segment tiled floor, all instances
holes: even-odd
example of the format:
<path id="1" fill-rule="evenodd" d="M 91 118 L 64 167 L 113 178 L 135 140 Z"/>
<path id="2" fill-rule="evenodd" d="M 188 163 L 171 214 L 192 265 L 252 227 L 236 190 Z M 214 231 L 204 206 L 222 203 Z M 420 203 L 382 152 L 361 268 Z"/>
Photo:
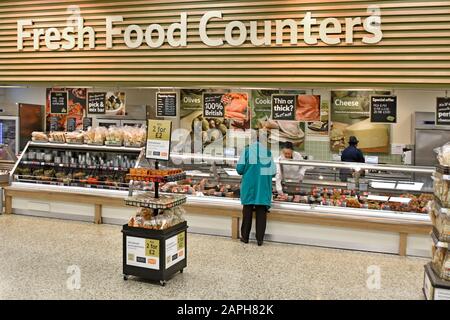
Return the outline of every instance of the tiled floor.
<path id="1" fill-rule="evenodd" d="M 247 245 L 225 238 L 188 234 L 188 268 L 169 282 L 165 288 L 135 279 L 124 281 L 122 277 L 122 235 L 119 227 L 113 226 L 18 216 L 1 215 L 0 222 L 0 299 L 295 299 L 422 299 L 423 266 L 428 260 L 417 258 L 406 258 L 397 256 L 271 243 L 259 247 L 252 243 Z M 73 264 L 81 269 L 81 290 L 69 290 L 67 283 L 70 276 L 66 270 Z M 367 282 L 377 284 L 371 280 L 379 270 L 381 278 L 380 289 L 368 289 Z"/>

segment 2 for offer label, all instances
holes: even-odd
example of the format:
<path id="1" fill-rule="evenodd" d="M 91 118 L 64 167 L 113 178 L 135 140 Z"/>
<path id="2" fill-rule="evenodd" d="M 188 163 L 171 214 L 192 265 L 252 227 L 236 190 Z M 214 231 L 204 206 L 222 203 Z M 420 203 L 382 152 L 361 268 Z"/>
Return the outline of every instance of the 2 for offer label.
<path id="1" fill-rule="evenodd" d="M 159 253 L 160 247 L 160 241 L 156 239 L 147 239 L 127 236 L 126 241 L 126 248 L 127 265 L 145 268 L 147 269 L 158 270 L 160 269 Z"/>
<path id="2" fill-rule="evenodd" d="M 146 159 L 162 160 L 169 161 L 170 153 L 170 146 L 171 136 L 172 122 L 167 120 L 148 120 L 147 144 L 146 147 Z"/>

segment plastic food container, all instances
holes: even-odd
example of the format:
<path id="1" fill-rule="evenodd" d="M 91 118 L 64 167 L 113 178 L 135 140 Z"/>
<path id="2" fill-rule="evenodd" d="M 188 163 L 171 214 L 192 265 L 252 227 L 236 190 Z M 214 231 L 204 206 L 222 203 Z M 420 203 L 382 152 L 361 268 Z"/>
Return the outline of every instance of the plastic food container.
<path id="1" fill-rule="evenodd" d="M 45 154 L 44 157 L 44 161 L 47 162 L 52 162 L 53 160 L 53 155 L 51 154 Z"/>
<path id="2" fill-rule="evenodd" d="M 448 177 L 439 172 L 435 172 L 435 173 L 433 177 L 434 182 L 434 190 L 435 196 L 439 199 L 440 203 L 443 207 L 450 207 L 450 197 L 449 193 L 450 187 L 450 180 L 445 179 Z"/>
<path id="3" fill-rule="evenodd" d="M 445 208 L 441 208 L 438 203 L 434 202 L 432 205 L 432 209 L 430 215 L 433 225 L 433 232 L 437 239 L 444 242 L 450 242 L 450 209 Z"/>
<path id="4" fill-rule="evenodd" d="M 448 243 L 439 243 L 434 242 L 432 248 L 432 256 L 433 258 L 432 263 L 432 267 L 438 276 L 443 280 L 450 281 L 450 257 L 448 249 Z"/>

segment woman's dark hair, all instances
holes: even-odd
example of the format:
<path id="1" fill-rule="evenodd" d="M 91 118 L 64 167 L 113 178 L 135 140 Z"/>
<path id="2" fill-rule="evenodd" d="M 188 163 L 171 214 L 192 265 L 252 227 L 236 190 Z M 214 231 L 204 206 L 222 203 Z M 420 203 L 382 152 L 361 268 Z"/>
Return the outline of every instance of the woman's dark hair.
<path id="1" fill-rule="evenodd" d="M 293 144 L 291 144 L 293 143 L 288 141 L 281 144 L 281 146 L 282 149 L 288 149 L 293 150 L 294 148 Z"/>

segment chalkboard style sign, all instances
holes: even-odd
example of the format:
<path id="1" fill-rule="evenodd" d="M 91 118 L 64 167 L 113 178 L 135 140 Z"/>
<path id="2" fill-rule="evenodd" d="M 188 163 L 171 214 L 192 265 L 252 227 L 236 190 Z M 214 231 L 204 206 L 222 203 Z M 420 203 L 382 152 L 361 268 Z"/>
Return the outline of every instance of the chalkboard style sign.
<path id="1" fill-rule="evenodd" d="M 59 123 L 59 117 L 55 116 L 51 116 L 49 119 L 49 131 L 52 132 L 58 131 L 60 130 Z"/>
<path id="2" fill-rule="evenodd" d="M 156 101 L 157 117 L 176 117 L 177 115 L 177 93 L 173 92 L 164 93 L 158 92 L 156 96 Z"/>
<path id="3" fill-rule="evenodd" d="M 51 114 L 67 114 L 68 110 L 68 92 L 60 92 L 56 91 L 50 93 L 50 106 Z"/>
<path id="4" fill-rule="evenodd" d="M 296 95 L 292 95 L 274 94 L 272 97 L 272 120 L 285 120 L 289 121 L 291 120 L 295 120 L 296 116 Z"/>
<path id="5" fill-rule="evenodd" d="M 77 119 L 73 117 L 68 117 L 67 120 L 67 132 L 72 132 L 76 130 L 77 126 Z"/>
<path id="6" fill-rule="evenodd" d="M 372 123 L 397 123 L 397 96 L 371 96 L 371 100 L 370 117 Z"/>
<path id="7" fill-rule="evenodd" d="M 88 95 L 88 113 L 91 114 L 105 114 L 106 94 L 107 96 L 106 92 L 89 92 Z"/>
<path id="8" fill-rule="evenodd" d="M 204 93 L 203 96 L 203 116 L 206 118 L 223 118 L 225 114 L 224 103 L 223 105 L 222 99 L 224 94 L 220 93 Z"/>
<path id="9" fill-rule="evenodd" d="M 437 98 L 436 111 L 436 125 L 450 125 L 450 98 L 448 97 L 439 97 Z"/>
<path id="10" fill-rule="evenodd" d="M 92 127 L 93 119 L 90 117 L 86 117 L 84 118 L 83 119 L 83 131 L 86 131 L 90 128 L 88 127 Z"/>

